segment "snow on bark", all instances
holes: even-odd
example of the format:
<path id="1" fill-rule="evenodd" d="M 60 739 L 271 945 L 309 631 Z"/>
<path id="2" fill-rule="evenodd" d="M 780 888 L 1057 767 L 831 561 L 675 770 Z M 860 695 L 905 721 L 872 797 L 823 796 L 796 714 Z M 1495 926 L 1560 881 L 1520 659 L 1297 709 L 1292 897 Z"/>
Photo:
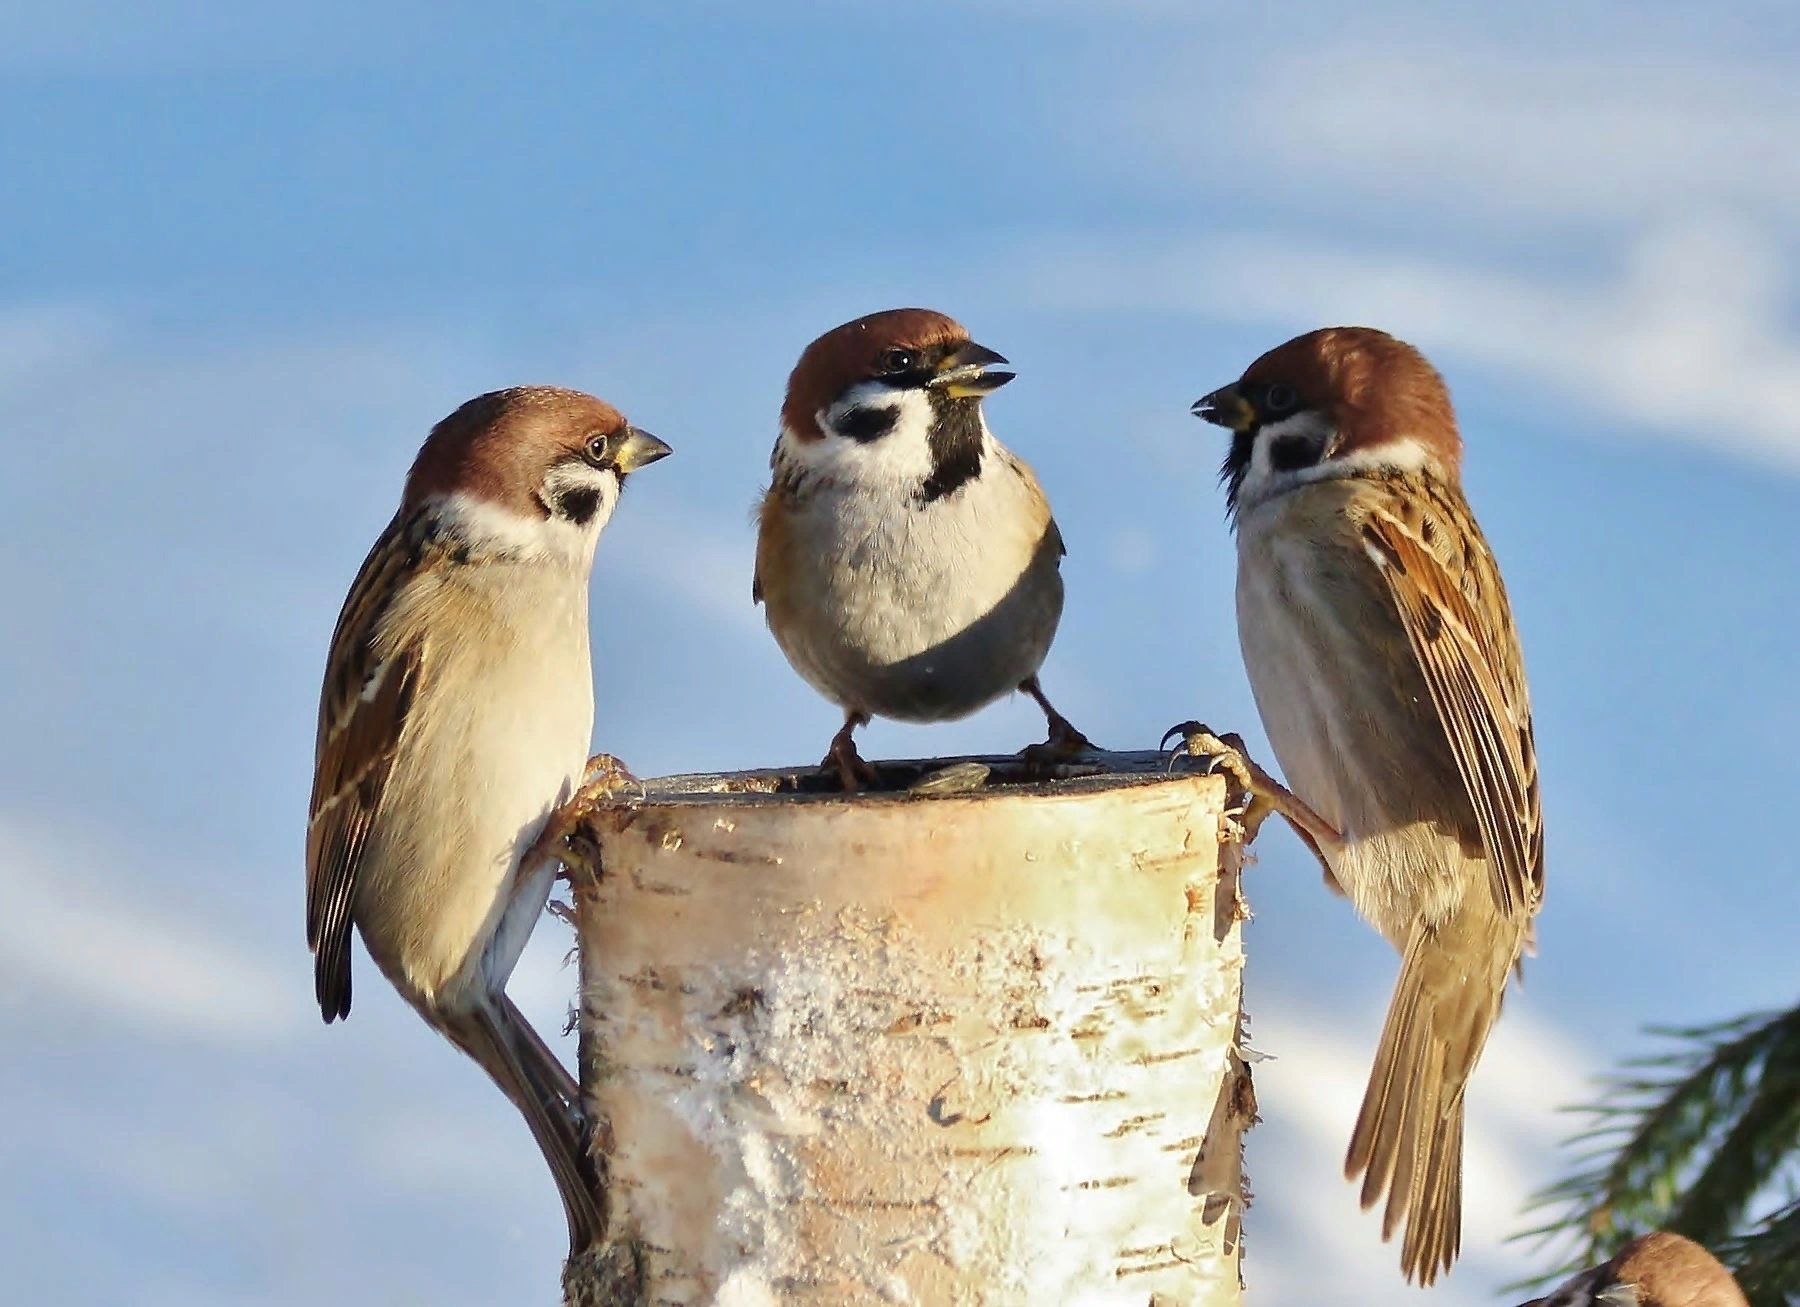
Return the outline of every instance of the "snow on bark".
<path id="1" fill-rule="evenodd" d="M 1237 1304 L 1242 1135 L 1255 1107 L 1238 1044 L 1242 963 L 1237 845 L 1220 841 L 1224 785 L 1217 777 L 1163 774 L 1154 755 L 1110 755 L 1110 774 L 939 797 L 770 793 L 782 772 L 666 779 L 598 814 L 585 834 L 592 857 L 576 872 L 582 979 L 582 1080 L 607 1186 L 608 1244 L 568 1268 L 569 1301 L 759 1307 L 763 1304 Z"/>

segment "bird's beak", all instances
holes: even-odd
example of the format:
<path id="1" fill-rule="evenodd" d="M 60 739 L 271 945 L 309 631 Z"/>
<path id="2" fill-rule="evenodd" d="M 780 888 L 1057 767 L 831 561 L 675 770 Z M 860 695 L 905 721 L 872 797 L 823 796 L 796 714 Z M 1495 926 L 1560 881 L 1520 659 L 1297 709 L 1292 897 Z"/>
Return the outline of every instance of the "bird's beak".
<path id="1" fill-rule="evenodd" d="M 927 385 L 954 398 L 980 397 L 990 393 L 1014 378 L 1015 373 L 985 371 L 989 364 L 1006 364 L 1008 360 L 995 351 L 971 341 L 962 345 L 946 356 L 938 365 L 936 375 Z"/>
<path id="2" fill-rule="evenodd" d="M 1255 423 L 1255 411 L 1237 384 L 1233 383 L 1214 391 L 1194 403 L 1190 411 L 1202 419 L 1240 433 L 1249 430 Z"/>
<path id="3" fill-rule="evenodd" d="M 634 427 L 629 427 L 624 441 L 619 445 L 615 460 L 616 467 L 622 473 L 630 473 L 666 457 L 673 452 L 669 445 L 652 434 Z"/>

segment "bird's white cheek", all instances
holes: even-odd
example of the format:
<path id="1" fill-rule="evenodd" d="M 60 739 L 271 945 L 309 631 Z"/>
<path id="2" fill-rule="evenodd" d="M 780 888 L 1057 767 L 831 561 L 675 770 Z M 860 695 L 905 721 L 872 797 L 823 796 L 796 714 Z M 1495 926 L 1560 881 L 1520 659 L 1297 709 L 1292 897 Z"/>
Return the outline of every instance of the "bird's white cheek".
<path id="1" fill-rule="evenodd" d="M 496 554 L 527 562 L 553 563 L 585 570 L 591 563 L 595 544 L 618 499 L 616 481 L 609 489 L 598 486 L 594 514 L 582 523 L 551 515 L 526 517 L 492 503 L 460 492 L 444 497 L 437 509 L 440 523 L 454 532 L 477 554 Z"/>
<path id="2" fill-rule="evenodd" d="M 1332 436 L 1332 430 L 1321 415 L 1308 410 L 1264 426 L 1258 431 L 1253 445 L 1250 466 L 1238 493 L 1239 504 L 1246 507 L 1270 499 L 1316 477 L 1312 466 L 1282 467 L 1275 452 L 1286 442 L 1303 441 L 1323 451 Z"/>
<path id="3" fill-rule="evenodd" d="M 818 415 L 824 438 L 803 442 L 783 433 L 788 456 L 798 468 L 844 486 L 882 490 L 918 484 L 934 470 L 928 441 L 934 418 L 928 394 L 919 390 L 896 391 L 876 383 L 864 383 L 849 390 L 838 401 Z"/>

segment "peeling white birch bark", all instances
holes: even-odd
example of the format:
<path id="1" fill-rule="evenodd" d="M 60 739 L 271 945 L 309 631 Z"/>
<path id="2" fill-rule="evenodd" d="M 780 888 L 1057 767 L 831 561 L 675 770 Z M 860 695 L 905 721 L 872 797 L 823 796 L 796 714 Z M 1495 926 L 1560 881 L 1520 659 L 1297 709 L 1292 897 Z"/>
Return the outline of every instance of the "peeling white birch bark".
<path id="1" fill-rule="evenodd" d="M 575 871 L 581 952 L 582 1089 L 593 1120 L 610 1224 L 607 1244 L 570 1264 L 564 1280 L 569 1303 L 753 1307 L 769 1304 L 1062 1304 L 1197 1307 L 1239 1303 L 1243 1131 L 1255 1114 L 1248 1073 L 1240 1056 L 1242 949 L 1237 844 L 1220 840 L 1225 787 L 1218 777 L 1164 773 L 1160 754 L 1106 755 L 1105 774 L 938 797 L 773 793 L 797 772 L 666 779 L 598 814 L 577 842 L 589 856 Z"/>

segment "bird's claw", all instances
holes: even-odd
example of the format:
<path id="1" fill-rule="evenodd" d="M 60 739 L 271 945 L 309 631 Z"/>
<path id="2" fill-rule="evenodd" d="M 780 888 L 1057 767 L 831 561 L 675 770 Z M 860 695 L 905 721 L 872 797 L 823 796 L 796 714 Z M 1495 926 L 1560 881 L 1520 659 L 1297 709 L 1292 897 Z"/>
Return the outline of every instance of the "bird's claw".
<path id="1" fill-rule="evenodd" d="M 568 867 L 564 846 L 571 836 L 582 827 L 597 809 L 612 801 L 625 791 L 635 789 L 641 798 L 645 792 L 642 783 L 616 756 L 602 753 L 591 757 L 584 768 L 583 779 L 570 798 L 553 813 L 521 865 L 530 868 L 546 858 L 554 858 L 563 864 L 565 874 Z"/>
<path id="2" fill-rule="evenodd" d="M 584 769 L 583 783 L 578 792 L 591 792 L 604 797 L 628 785 L 642 790 L 642 784 L 624 763 L 614 755 L 599 752 L 589 759 Z"/>
<path id="3" fill-rule="evenodd" d="M 1171 750 L 1168 765 L 1172 772 L 1178 759 L 1188 757 L 1204 760 L 1203 770 L 1207 774 L 1224 773 L 1234 788 L 1238 801 L 1221 814 L 1220 838 L 1246 846 L 1253 843 L 1263 823 L 1277 807 L 1266 791 L 1264 774 L 1249 760 L 1243 738 L 1235 733 L 1218 734 L 1202 723 L 1190 720 L 1171 728 L 1161 739 L 1161 747 L 1168 747 L 1170 740 L 1180 737 L 1179 743 Z"/>
<path id="4" fill-rule="evenodd" d="M 878 788 L 880 783 L 879 772 L 860 756 L 852 740 L 847 735 L 835 739 L 820 765 L 821 771 L 837 775 L 844 793 L 856 793 L 868 788 Z"/>
<path id="5" fill-rule="evenodd" d="M 1059 765 L 1070 763 L 1086 753 L 1098 751 L 1096 746 L 1066 719 L 1050 709 L 1047 713 L 1047 737 L 1045 741 L 1027 745 L 1018 755 L 1023 761 L 1026 774 L 1036 779 L 1054 776 Z"/>
<path id="6" fill-rule="evenodd" d="M 641 799 L 646 792 L 642 783 L 616 756 L 600 753 L 590 758 L 584 770 L 584 780 L 557 815 L 567 821 L 564 835 L 583 823 L 595 810 L 618 797 L 622 793 L 634 790 Z"/>
<path id="7" fill-rule="evenodd" d="M 1036 702 L 1046 718 L 1048 736 L 1044 742 L 1028 746 L 1020 752 L 1028 773 L 1039 775 L 1051 774 L 1057 764 L 1073 761 L 1084 753 L 1099 751 L 1096 746 L 1051 704 L 1034 674 L 1018 687 Z"/>
<path id="8" fill-rule="evenodd" d="M 1096 749 L 1092 742 L 1070 722 L 1059 714 L 1053 712 L 1047 717 L 1048 733 L 1044 746 L 1065 758 L 1072 758 Z"/>

